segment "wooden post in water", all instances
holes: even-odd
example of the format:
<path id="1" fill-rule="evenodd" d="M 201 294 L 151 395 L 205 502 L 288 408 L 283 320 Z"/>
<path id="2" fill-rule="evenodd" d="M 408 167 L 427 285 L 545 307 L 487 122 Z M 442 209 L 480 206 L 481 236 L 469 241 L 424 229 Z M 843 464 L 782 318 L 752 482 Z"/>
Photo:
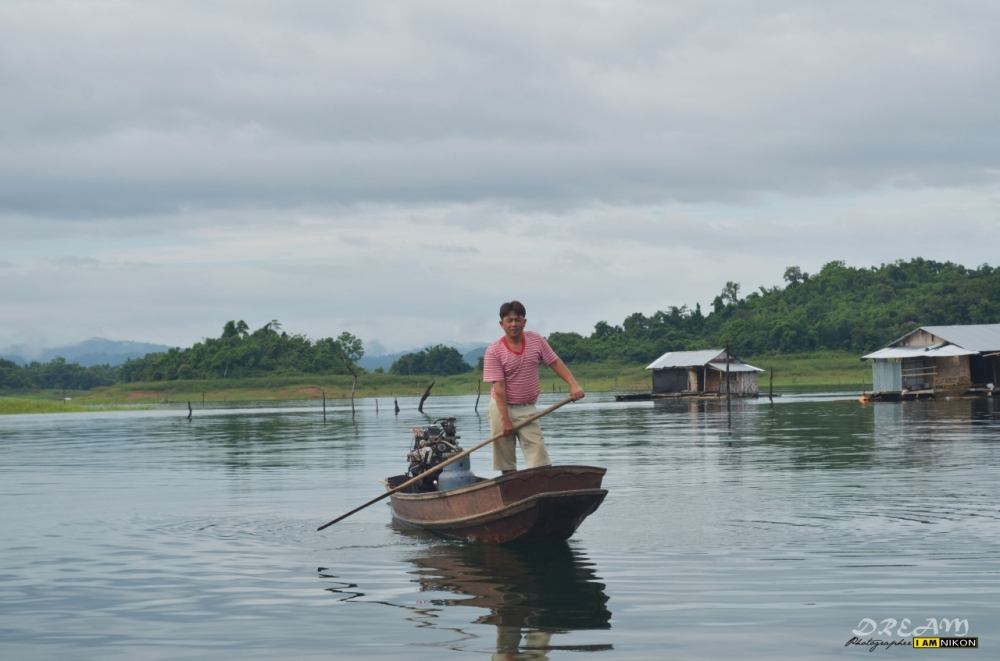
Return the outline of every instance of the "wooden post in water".
<path id="1" fill-rule="evenodd" d="M 772 404 L 773 402 L 773 367 L 769 369 L 769 399 Z"/>
<path id="2" fill-rule="evenodd" d="M 400 409 L 397 398 L 394 398 L 394 402 L 395 414 L 396 415 L 398 416 Z"/>
<path id="3" fill-rule="evenodd" d="M 480 379 L 477 383 L 477 396 L 476 401 L 474 407 L 474 412 L 478 413 L 478 404 L 480 400 L 481 394 L 482 380 Z"/>
<path id="4" fill-rule="evenodd" d="M 730 370 L 730 366 L 731 358 L 729 353 L 729 349 L 727 347 L 726 352 L 727 356 L 726 361 L 726 387 L 727 407 L 729 407 L 731 399 L 731 391 Z"/>
<path id="5" fill-rule="evenodd" d="M 731 396 L 730 373 L 731 354 L 727 345 L 726 350 L 726 389 L 727 411 L 730 427 L 731 425 Z"/>
<path id="6" fill-rule="evenodd" d="M 422 396 L 419 403 L 418 408 L 419 412 L 423 413 L 422 407 L 425 401 L 428 397 L 432 388 L 434 387 L 435 381 L 432 381 L 427 387 Z"/>
<path id="7" fill-rule="evenodd" d="M 323 418 L 324 424 L 327 420 L 326 413 L 326 401 L 325 390 L 321 389 L 322 399 L 322 408 Z"/>
<path id="8" fill-rule="evenodd" d="M 187 419 L 190 421 L 192 419 L 193 411 L 192 413 L 192 408 L 190 400 L 187 401 L 188 410 L 188 414 Z"/>
<path id="9" fill-rule="evenodd" d="M 357 374 L 352 371 L 352 381 L 351 398 L 352 420 L 355 416 L 355 395 L 357 379 Z"/>
<path id="10" fill-rule="evenodd" d="M 376 399 L 375 402 L 375 407 L 376 415 L 378 415 L 379 411 L 378 399 Z"/>
<path id="11" fill-rule="evenodd" d="M 202 395 L 202 407 L 204 410 L 205 404 L 205 393 L 203 390 Z"/>

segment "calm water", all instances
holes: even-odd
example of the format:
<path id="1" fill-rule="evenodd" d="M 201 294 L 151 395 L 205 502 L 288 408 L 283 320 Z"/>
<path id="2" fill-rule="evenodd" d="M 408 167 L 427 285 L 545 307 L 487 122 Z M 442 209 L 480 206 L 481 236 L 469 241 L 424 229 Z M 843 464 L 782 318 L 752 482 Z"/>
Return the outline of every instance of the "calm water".
<path id="1" fill-rule="evenodd" d="M 552 414 L 544 423 L 556 462 L 606 465 L 609 498 L 567 544 L 505 549 L 453 543 L 396 531 L 382 502 L 318 534 L 315 527 L 381 493 L 381 478 L 403 471 L 410 427 L 431 419 L 416 412 L 416 400 L 400 400 L 403 412 L 393 416 L 390 400 L 364 400 L 353 423 L 349 407 L 329 408 L 326 423 L 316 407 L 225 410 L 166 411 L 0 417 L 0 657 L 7 659 L 259 659 L 293 658 L 454 659 L 477 658 L 584 659 L 909 657 L 915 650 L 845 646 L 854 629 L 889 628 L 864 638 L 903 639 L 917 625 L 960 618 L 980 641 L 979 658 L 996 658 L 1000 635 L 1000 401 L 968 400 L 862 405 L 844 395 L 787 395 L 775 400 L 734 403 L 731 415 L 717 402 L 617 403 L 595 395 Z M 473 412 L 473 397 L 429 399 L 429 417 L 455 415 L 466 447 L 488 436 L 488 423 Z M 473 470 L 490 476 L 488 451 L 473 455 Z"/>

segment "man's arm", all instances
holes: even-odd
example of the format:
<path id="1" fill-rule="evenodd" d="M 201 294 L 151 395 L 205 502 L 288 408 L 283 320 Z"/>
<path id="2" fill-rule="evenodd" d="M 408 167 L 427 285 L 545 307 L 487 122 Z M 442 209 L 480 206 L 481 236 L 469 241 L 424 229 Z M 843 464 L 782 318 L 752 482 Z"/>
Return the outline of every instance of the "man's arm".
<path id="1" fill-rule="evenodd" d="M 503 431 L 505 435 L 509 435 L 513 433 L 513 425 L 510 418 L 507 403 L 505 382 L 501 380 L 493 383 L 493 397 L 496 403 L 500 415 Z"/>
<path id="2" fill-rule="evenodd" d="M 570 398 L 575 401 L 583 398 L 585 393 L 576 381 L 570 370 L 561 359 L 558 359 L 550 365 L 553 370 L 562 380 L 566 382 L 570 389 Z"/>

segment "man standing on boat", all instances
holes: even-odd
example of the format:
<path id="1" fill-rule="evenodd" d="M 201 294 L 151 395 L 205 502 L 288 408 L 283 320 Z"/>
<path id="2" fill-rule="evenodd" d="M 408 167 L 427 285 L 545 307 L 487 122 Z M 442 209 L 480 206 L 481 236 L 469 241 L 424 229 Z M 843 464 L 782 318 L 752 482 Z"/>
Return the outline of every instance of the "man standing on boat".
<path id="1" fill-rule="evenodd" d="M 569 369 L 540 334 L 525 330 L 526 310 L 523 304 L 516 300 L 502 304 L 499 311 L 501 328 L 505 335 L 490 345 L 484 355 L 483 381 L 492 383 L 489 417 L 492 436 L 504 432 L 505 436 L 493 443 L 493 468 L 504 473 L 516 471 L 516 448 L 515 439 L 519 441 L 529 468 L 551 465 L 540 425 L 537 420 L 514 432 L 513 427 L 537 412 L 534 405 L 541 391 L 538 369 L 540 363 L 545 363 L 570 387 L 570 399 L 578 400 L 586 396 Z"/>

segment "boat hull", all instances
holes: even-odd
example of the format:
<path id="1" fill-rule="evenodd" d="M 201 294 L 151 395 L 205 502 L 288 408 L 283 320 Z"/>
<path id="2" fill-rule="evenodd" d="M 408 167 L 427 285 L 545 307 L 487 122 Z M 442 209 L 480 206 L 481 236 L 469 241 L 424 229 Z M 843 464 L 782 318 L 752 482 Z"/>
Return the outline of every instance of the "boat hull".
<path id="1" fill-rule="evenodd" d="M 392 495 L 390 499 L 394 520 L 402 526 L 428 531 L 451 538 L 490 543 L 507 543 L 517 540 L 566 539 L 572 535 L 587 516 L 597 509 L 608 493 L 600 486 L 606 469 L 589 466 L 548 466 L 519 471 L 444 492 L 411 493 L 401 492 Z M 406 476 L 395 476 L 386 481 L 390 489 L 406 480 Z"/>

